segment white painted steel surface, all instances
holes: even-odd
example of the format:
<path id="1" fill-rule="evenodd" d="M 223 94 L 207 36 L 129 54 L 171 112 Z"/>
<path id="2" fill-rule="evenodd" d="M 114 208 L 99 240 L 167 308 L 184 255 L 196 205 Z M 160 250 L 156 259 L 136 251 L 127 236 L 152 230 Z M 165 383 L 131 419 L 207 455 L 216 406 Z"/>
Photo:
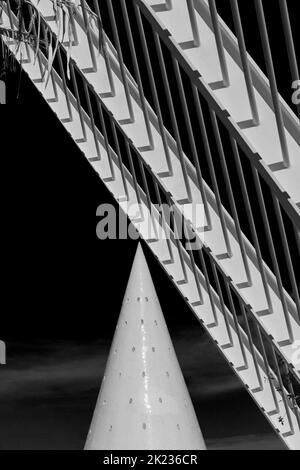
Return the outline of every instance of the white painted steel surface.
<path id="1" fill-rule="evenodd" d="M 181 48 L 181 54 L 191 64 L 192 68 L 199 71 L 207 84 L 213 84 L 222 81 L 219 58 L 217 51 L 215 37 L 212 27 L 208 7 L 207 0 L 195 0 L 195 15 L 201 39 L 200 47 Z M 281 148 L 279 139 L 274 111 L 256 89 L 255 93 L 260 119 L 260 126 L 247 126 L 240 131 L 244 138 L 256 152 L 260 155 L 267 166 L 274 165 L 282 162 Z M 243 71 L 229 53 L 225 51 L 226 60 L 229 72 L 230 86 L 212 90 L 216 97 L 222 105 L 229 113 L 236 124 L 245 123 L 252 119 L 248 96 Z M 150 9 L 163 26 L 169 30 L 177 46 L 191 39 L 192 33 L 187 4 L 186 0 L 173 0 L 171 10 Z M 277 169 L 273 174 L 284 191 L 286 191 L 296 204 L 300 204 L 300 187 L 299 183 L 300 171 L 300 146 L 286 128 L 286 134 L 291 163 L 290 168 Z M 220 20 L 222 27 L 233 40 L 237 41 L 224 22 Z M 151 6 L 157 4 L 157 0 L 141 0 L 147 5 Z M 281 100 L 282 104 L 294 118 L 297 123 L 297 118 L 286 104 Z M 262 79 L 267 81 L 260 70 Z M 255 62 L 250 58 L 251 64 Z"/>
<path id="2" fill-rule="evenodd" d="M 145 450 L 155 449 L 168 450 L 205 450 L 205 445 L 197 419 L 172 343 L 141 246 L 139 244 L 135 257 L 105 371 L 91 426 L 85 446 L 85 450 L 110 450 L 114 449 Z"/>

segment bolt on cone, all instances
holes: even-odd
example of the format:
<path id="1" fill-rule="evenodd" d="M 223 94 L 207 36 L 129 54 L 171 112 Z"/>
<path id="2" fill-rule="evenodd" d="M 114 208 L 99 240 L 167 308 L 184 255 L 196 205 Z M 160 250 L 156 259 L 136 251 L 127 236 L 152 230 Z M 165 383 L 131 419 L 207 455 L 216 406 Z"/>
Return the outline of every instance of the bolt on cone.
<path id="1" fill-rule="evenodd" d="M 205 445 L 197 419 L 171 340 L 144 255 L 140 244 L 136 253 L 109 356 L 99 395 L 85 446 L 85 450 L 153 450 L 205 450 Z"/>

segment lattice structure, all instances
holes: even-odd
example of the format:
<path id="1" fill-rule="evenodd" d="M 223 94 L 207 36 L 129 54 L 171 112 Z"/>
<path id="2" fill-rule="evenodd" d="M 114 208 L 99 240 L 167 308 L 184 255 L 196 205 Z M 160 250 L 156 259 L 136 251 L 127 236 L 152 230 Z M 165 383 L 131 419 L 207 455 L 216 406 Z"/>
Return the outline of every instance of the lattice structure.
<path id="1" fill-rule="evenodd" d="M 171 0 L 159 3 L 151 0 L 128 0 L 81 1 L 71 24 L 72 32 L 70 41 L 61 40 L 51 0 L 33 1 L 25 4 L 29 19 L 35 11 L 34 28 L 58 46 L 54 60 L 43 48 L 29 42 L 16 51 L 14 37 L 2 37 L 51 108 L 140 233 L 164 269 L 266 417 L 289 449 L 300 449 L 300 419 L 299 402 L 300 364 L 294 361 L 295 347 L 300 341 L 299 261 L 300 243 L 300 191 L 298 182 L 300 173 L 300 134 L 298 118 L 279 95 L 262 0 L 253 0 L 268 76 L 266 77 L 248 54 L 238 1 L 227 1 L 234 20 L 236 37 L 221 19 L 214 0 Z M 280 0 L 282 23 L 292 78 L 296 80 L 299 75 L 286 0 Z M 2 26 L 17 30 L 16 12 L 7 2 L 0 1 L 3 11 L 1 16 Z M 178 234 L 183 219 L 187 237 L 198 241 L 198 249 L 192 249 Z M 99 20 L 93 27 L 88 25 L 91 8 Z M 187 216 L 201 206 L 203 217 L 192 219 Z M 129 209 L 134 204 L 139 204 L 139 218 L 134 217 Z M 46 70 L 50 70 L 49 83 L 45 88 Z M 167 217 L 167 207 L 172 209 L 172 217 Z M 152 232 L 148 226 L 145 220 L 151 220 Z M 49 58 L 54 65 L 49 69 Z"/>

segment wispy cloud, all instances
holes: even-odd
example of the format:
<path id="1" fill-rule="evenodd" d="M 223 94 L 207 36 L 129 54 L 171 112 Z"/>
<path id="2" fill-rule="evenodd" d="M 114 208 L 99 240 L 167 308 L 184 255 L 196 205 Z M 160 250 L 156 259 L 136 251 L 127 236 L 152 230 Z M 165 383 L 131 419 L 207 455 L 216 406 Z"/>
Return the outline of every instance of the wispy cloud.
<path id="1" fill-rule="evenodd" d="M 8 360 L 8 364 L 1 369 L 1 384 L 0 393 L 1 397 L 8 395 L 15 400 L 29 398 L 33 396 L 42 398 L 46 395 L 54 395 L 69 390 L 85 392 L 95 386 L 95 380 L 99 385 L 103 375 L 109 349 L 109 344 L 103 342 L 79 343 L 67 341 L 40 344 L 28 350 L 24 344 L 21 355 Z M 211 397 L 215 395 L 230 393 L 240 389 L 240 384 L 221 356 L 216 353 L 215 347 L 201 331 L 187 330 L 180 332 L 174 339 L 176 351 L 191 394 L 199 399 Z"/>
<path id="2" fill-rule="evenodd" d="M 175 345 L 179 361 L 189 386 L 190 393 L 199 398 L 204 399 L 211 398 L 217 395 L 224 395 L 242 390 L 242 385 L 221 355 L 216 351 L 216 347 L 212 342 L 205 334 L 198 330 L 182 331 L 177 339 Z"/>
<path id="3" fill-rule="evenodd" d="M 224 438 L 214 439 L 207 439 L 207 446 L 209 450 L 283 450 L 284 448 L 283 444 L 281 445 L 279 441 L 274 434 L 265 434 L 261 435 L 245 435 L 228 437 Z"/>
<path id="4" fill-rule="evenodd" d="M 59 341 L 48 343 L 32 344 L 24 343 L 16 348 L 8 344 L 9 349 L 23 352 L 8 357 L 8 364 L 0 369 L 1 378 L 0 399 L 2 423 L 0 429 L 2 448 L 78 448 L 82 448 L 86 432 L 105 367 L 110 345 L 108 342 L 95 341 L 86 343 L 71 341 Z M 229 410 L 236 401 L 234 393 L 243 389 L 236 377 L 217 352 L 214 344 L 199 330 L 184 330 L 173 334 L 174 345 L 201 423 L 208 436 L 219 435 L 218 439 L 207 439 L 208 449 L 274 449 L 281 448 L 275 435 L 242 435 L 244 427 L 237 418 L 234 428 L 229 421 Z M 248 421 L 246 433 L 255 431 L 255 423 L 250 427 Z M 47 433 L 40 435 L 40 429 L 44 428 L 46 422 Z M 216 398 L 221 398 L 221 405 L 217 406 Z M 233 437 L 227 437 L 229 432 L 238 434 Z M 210 406 L 206 406 L 206 400 L 211 400 Z M 57 435 L 57 426 L 61 434 Z M 258 432 L 262 428 L 258 424 Z"/>
<path id="5" fill-rule="evenodd" d="M 8 396 L 13 400 L 30 398 L 31 397 L 42 398 L 46 395 L 57 395 L 65 390 L 89 390 L 95 383 L 95 377 L 100 382 L 105 367 L 107 351 L 107 345 L 100 342 L 95 342 L 87 344 L 62 341 L 52 344 L 47 343 L 39 346 L 40 351 L 23 352 L 23 354 L 8 361 L 7 365 L 1 368 L 1 382 L 0 397 Z"/>

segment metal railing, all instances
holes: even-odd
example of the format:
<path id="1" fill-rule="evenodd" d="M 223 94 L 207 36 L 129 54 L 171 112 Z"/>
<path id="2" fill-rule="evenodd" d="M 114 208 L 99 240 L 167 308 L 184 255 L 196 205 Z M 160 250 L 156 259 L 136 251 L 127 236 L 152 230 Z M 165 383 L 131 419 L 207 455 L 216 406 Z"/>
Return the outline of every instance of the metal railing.
<path id="1" fill-rule="evenodd" d="M 289 331 L 292 337 L 283 287 L 291 295 L 296 305 L 298 321 L 300 318 L 299 286 L 297 284 L 300 274 L 298 259 L 299 249 L 297 241 L 300 228 L 300 217 L 291 208 L 285 194 L 279 188 L 260 165 L 258 156 L 243 142 L 239 140 L 224 118 L 224 113 L 213 106 L 201 85 L 201 81 L 189 72 L 177 55 L 169 35 L 157 25 L 150 23 L 145 9 L 139 1 L 125 2 L 121 0 L 122 15 L 118 15 L 118 25 L 114 22 L 109 30 L 118 28 L 122 33 L 122 44 L 125 52 L 125 42 L 134 43 L 136 47 L 134 53 L 134 67 L 130 69 L 132 74 L 139 84 L 139 94 L 142 104 L 146 97 L 158 117 L 169 174 L 173 173 L 165 133 L 166 127 L 175 140 L 186 187 L 187 201 L 191 197 L 186 165 L 183 156 L 187 155 L 197 171 L 197 183 L 205 205 L 207 220 L 210 227 L 210 217 L 207 200 L 203 186 L 203 178 L 214 192 L 216 199 L 228 256 L 232 254 L 222 206 L 226 208 L 234 220 L 248 282 L 251 286 L 251 277 L 246 255 L 242 233 L 246 234 L 255 249 L 270 314 L 273 310 L 267 284 L 264 261 L 276 275 L 277 287 L 282 303 Z M 236 3 L 231 1 L 237 27 L 240 47 L 250 101 L 253 92 L 242 30 L 238 26 L 240 18 Z M 256 114 L 256 105 L 254 99 L 252 105 L 254 119 L 260 119 Z M 107 3 L 111 12 L 113 3 L 107 0 L 101 3 L 100 7 Z M 147 129 L 149 126 L 149 118 L 144 112 Z M 130 68 L 128 57 L 123 53 L 122 60 L 127 58 L 127 64 Z M 116 31 L 110 39 L 115 44 Z M 274 204 L 276 217 L 272 214 Z M 213 11 L 215 2 L 210 2 Z M 106 20 L 113 16 L 110 12 Z M 280 233 L 280 242 L 278 243 L 278 233 Z M 181 120 L 178 126 L 178 115 Z M 168 8 L 172 8 L 172 4 L 168 4 Z M 255 185 L 257 191 L 252 190 Z"/>

